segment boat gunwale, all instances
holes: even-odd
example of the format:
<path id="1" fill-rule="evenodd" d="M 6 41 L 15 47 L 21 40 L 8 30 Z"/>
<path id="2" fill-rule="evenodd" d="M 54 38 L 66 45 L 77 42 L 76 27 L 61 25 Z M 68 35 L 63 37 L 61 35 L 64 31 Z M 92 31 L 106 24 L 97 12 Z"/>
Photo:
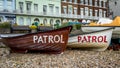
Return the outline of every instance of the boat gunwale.
<path id="1" fill-rule="evenodd" d="M 81 27 L 120 27 L 120 26 L 104 26 L 100 25 L 96 26 L 88 26 L 84 25 L 86 26 L 82 25 Z"/>
<path id="2" fill-rule="evenodd" d="M 60 31 L 65 29 L 70 28 L 70 32 L 69 30 L 70 33 L 73 27 L 72 26 L 69 26 L 65 27 L 57 29 L 47 31 L 43 32 L 39 32 L 41 31 L 33 33 L 29 33 L 18 36 L 6 37 L 2 37 L 1 35 L 1 39 L 7 39 L 19 37 L 23 37 L 29 35 L 35 35 L 41 33 L 39 34 L 45 33 L 49 33 L 57 31 Z"/>
<path id="3" fill-rule="evenodd" d="M 81 31 L 84 33 L 72 34 L 68 36 L 71 37 L 79 35 L 83 35 L 95 33 L 102 32 L 108 30 L 115 29 L 115 27 L 111 27 L 101 30 L 89 32 L 85 32 Z"/>

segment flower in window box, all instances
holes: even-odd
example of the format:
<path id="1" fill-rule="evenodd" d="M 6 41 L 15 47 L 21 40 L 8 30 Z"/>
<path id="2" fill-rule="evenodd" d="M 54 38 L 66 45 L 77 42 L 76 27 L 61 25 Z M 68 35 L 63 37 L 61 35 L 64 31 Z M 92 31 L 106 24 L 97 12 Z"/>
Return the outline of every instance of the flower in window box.
<path id="1" fill-rule="evenodd" d="M 37 25 L 36 27 L 33 23 L 32 26 L 29 27 L 34 30 L 37 29 Z"/>
<path id="2" fill-rule="evenodd" d="M 44 26 L 45 25 L 41 23 L 40 26 Z"/>

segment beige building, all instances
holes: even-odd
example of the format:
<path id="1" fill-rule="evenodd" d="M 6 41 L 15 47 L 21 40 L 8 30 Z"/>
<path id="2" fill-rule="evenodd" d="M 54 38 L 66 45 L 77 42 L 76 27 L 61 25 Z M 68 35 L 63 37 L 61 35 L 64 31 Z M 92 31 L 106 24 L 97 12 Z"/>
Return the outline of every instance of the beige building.
<path id="1" fill-rule="evenodd" d="M 61 17 L 60 19 L 61 11 L 61 0 L 16 0 L 16 23 L 19 25 L 31 25 L 37 17 L 38 21 L 39 19 L 39 25 L 42 24 L 52 26 L 57 23 L 61 24 Z"/>

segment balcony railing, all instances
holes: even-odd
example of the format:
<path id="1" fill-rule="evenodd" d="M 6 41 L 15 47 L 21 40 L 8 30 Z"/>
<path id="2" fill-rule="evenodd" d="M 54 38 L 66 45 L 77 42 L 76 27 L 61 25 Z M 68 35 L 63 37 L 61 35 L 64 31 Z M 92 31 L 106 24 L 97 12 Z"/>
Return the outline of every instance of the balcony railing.
<path id="1" fill-rule="evenodd" d="M 96 16 L 90 16 L 80 15 L 68 14 L 61 14 L 61 17 L 64 18 L 69 18 L 82 19 L 87 19 L 98 20 L 100 18 Z"/>
<path id="2" fill-rule="evenodd" d="M 12 14 L 14 14 L 15 10 L 14 10 L 2 9 L 1 11 L 0 9 L 0 13 Z"/>
<path id="3" fill-rule="evenodd" d="M 73 19 L 92 19 L 92 20 L 98 20 L 99 18 L 101 18 L 101 17 L 97 17 L 97 16 L 85 16 L 85 15 L 76 15 L 76 14 L 60 14 L 60 13 L 34 12 L 34 11 L 29 11 L 28 13 L 27 11 L 14 10 L 10 12 L 0 11 L 0 13 L 19 14 L 19 15 L 33 15 L 33 16 L 58 17 L 58 18 L 73 18 Z M 102 17 L 103 18 L 103 17 Z M 104 18 L 105 18 L 105 17 Z"/>
<path id="4" fill-rule="evenodd" d="M 68 18 L 78 18 L 78 15 L 70 14 L 61 14 L 61 17 Z"/>
<path id="5" fill-rule="evenodd" d="M 40 16 L 44 16 L 57 17 L 61 17 L 61 14 L 57 13 L 51 13 L 43 12 L 39 12 L 35 11 L 37 12 L 33 11 L 29 11 L 28 13 L 28 11 L 24 11 L 16 10 L 16 14 L 29 15 Z"/>

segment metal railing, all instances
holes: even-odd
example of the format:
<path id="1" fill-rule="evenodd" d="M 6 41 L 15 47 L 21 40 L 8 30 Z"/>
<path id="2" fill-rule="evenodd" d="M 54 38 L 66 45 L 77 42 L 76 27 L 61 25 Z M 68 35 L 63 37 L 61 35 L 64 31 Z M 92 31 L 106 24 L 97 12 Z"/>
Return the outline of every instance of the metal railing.
<path id="1" fill-rule="evenodd" d="M 26 11 L 22 11 L 18 10 L 8 11 L 2 10 L 4 11 L 0 11 L 0 13 L 4 13 L 13 14 L 26 15 L 40 16 L 44 16 L 53 17 L 63 18 L 67 18 L 80 19 L 89 19 L 98 20 L 100 18 L 107 18 L 105 17 L 91 16 L 82 15 L 70 14 L 65 14 L 61 13 L 63 14 L 59 13 L 54 13 L 50 12 L 52 13 L 48 12 L 50 13 L 44 12 L 40 12 L 28 11 L 30 12 Z"/>
<path id="2" fill-rule="evenodd" d="M 8 14 L 6 13 L 14 14 L 15 10 L 14 10 L 2 9 L 1 11 L 0 9 L 0 13 L 5 13 Z"/>
<path id="3" fill-rule="evenodd" d="M 50 13 L 46 12 L 39 12 L 31 11 L 27 12 L 29 11 L 24 11 L 16 10 L 16 14 L 20 14 L 31 15 L 40 16 L 44 16 L 57 17 L 61 17 L 61 14 L 59 13 L 54 13 L 50 12 L 52 13 L 48 12 Z"/>

